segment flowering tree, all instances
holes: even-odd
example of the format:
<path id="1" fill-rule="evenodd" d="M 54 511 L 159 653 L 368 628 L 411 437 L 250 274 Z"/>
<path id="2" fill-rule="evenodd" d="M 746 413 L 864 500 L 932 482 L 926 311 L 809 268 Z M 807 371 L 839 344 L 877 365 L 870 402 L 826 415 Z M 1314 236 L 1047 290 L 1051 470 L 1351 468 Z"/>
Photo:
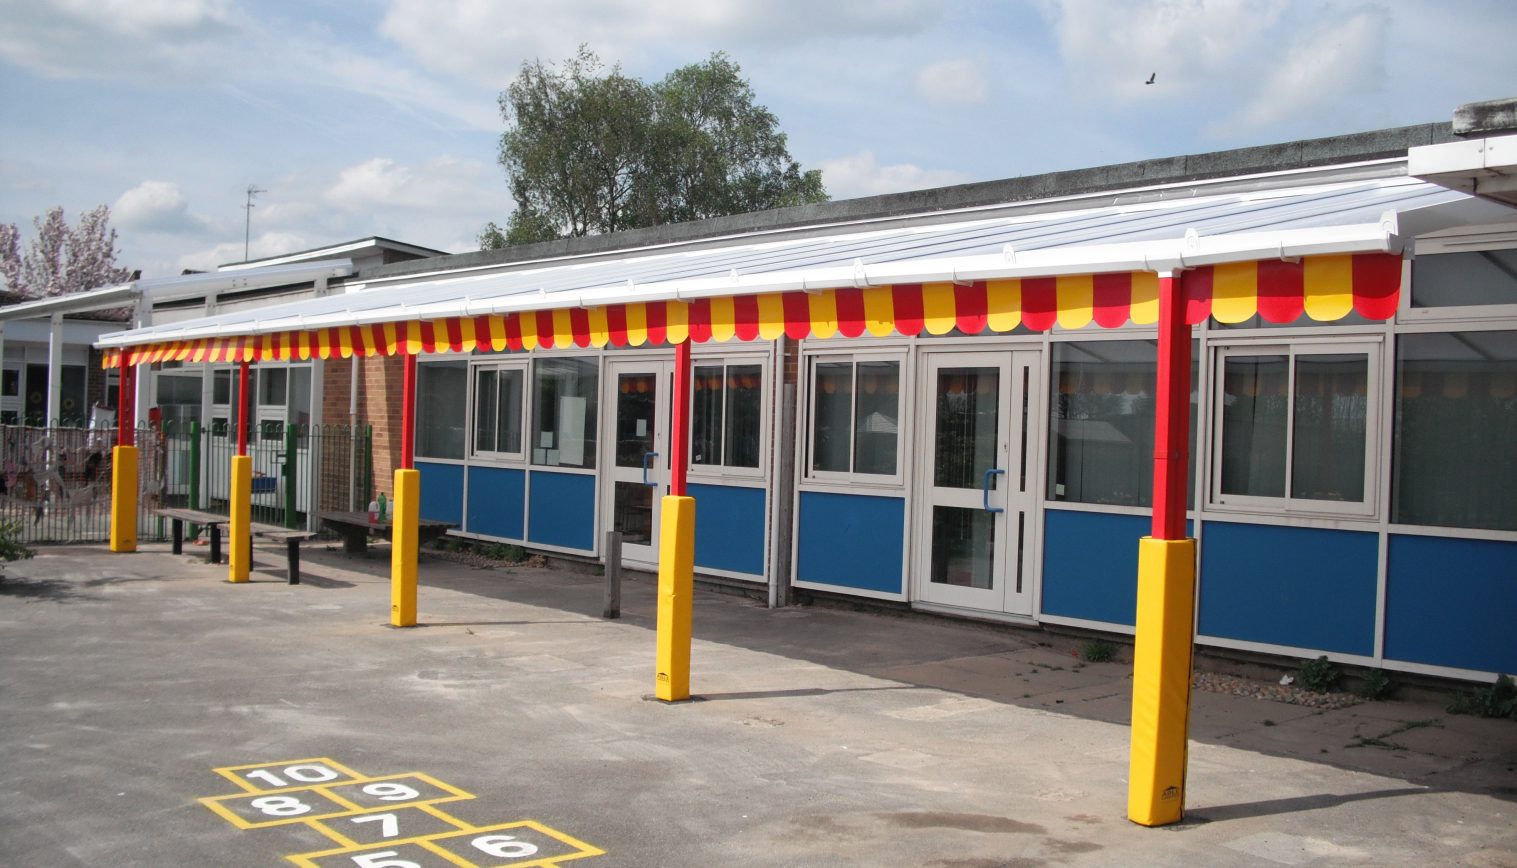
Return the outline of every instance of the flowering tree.
<path id="1" fill-rule="evenodd" d="M 30 298 L 51 297 L 123 282 L 129 278 L 130 270 L 116 266 L 116 231 L 109 226 L 109 207 L 101 205 L 82 215 L 75 226 L 70 227 L 65 219 L 62 207 L 56 207 L 32 221 L 37 233 L 25 253 L 21 252 L 20 233 L 15 224 L 0 224 L 0 274 L 9 290 Z"/>

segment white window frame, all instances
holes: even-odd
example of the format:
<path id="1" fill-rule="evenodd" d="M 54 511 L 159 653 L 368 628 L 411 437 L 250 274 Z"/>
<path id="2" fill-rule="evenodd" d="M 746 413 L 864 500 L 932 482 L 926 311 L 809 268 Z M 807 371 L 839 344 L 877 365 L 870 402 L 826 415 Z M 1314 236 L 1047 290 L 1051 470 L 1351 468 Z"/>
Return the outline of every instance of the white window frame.
<path id="1" fill-rule="evenodd" d="M 1377 519 L 1380 506 L 1380 473 L 1384 340 L 1379 334 L 1332 340 L 1306 340 L 1298 339 L 1215 342 L 1211 345 L 1211 422 L 1206 509 L 1210 511 L 1307 515 L 1360 519 Z M 1362 354 L 1367 357 L 1366 412 L 1362 500 L 1356 501 L 1334 501 L 1292 497 L 1291 490 L 1294 461 L 1296 374 L 1296 359 L 1301 356 Z M 1287 393 L 1286 452 L 1284 457 L 1285 495 L 1280 497 L 1228 494 L 1222 492 L 1225 427 L 1225 365 L 1228 358 L 1279 355 L 1287 357 Z"/>
<path id="2" fill-rule="evenodd" d="M 525 463 L 527 443 L 529 438 L 527 417 L 530 411 L 531 372 L 528 358 L 522 357 L 503 361 L 494 360 L 469 364 L 467 390 L 468 412 L 466 432 L 467 441 L 465 455 L 470 459 L 505 462 L 518 464 Z M 488 370 L 497 372 L 497 401 L 499 396 L 499 372 L 512 371 L 519 372 L 522 378 L 520 393 L 521 402 L 517 417 L 519 449 L 514 452 L 479 449 L 477 445 L 477 428 L 479 417 L 479 404 L 478 385 L 480 374 Z M 500 439 L 498 430 L 495 438 L 498 445 Z"/>
<path id="3" fill-rule="evenodd" d="M 716 482 L 724 480 L 760 480 L 766 478 L 770 449 L 766 447 L 765 433 L 768 429 L 768 419 L 774 387 L 769 353 L 743 353 L 739 352 L 693 356 L 692 361 L 692 378 L 696 368 L 722 366 L 724 383 L 722 437 L 723 462 L 718 464 L 696 464 L 693 459 L 693 452 L 687 469 L 690 476 Z M 759 461 L 756 467 L 726 465 L 725 437 L 727 421 L 729 417 L 725 387 L 728 368 L 736 366 L 756 366 L 760 369 L 760 425 L 755 434 L 759 439 Z M 691 388 L 689 411 L 692 430 L 692 448 L 694 428 L 694 388 Z"/>
<path id="4" fill-rule="evenodd" d="M 1415 256 L 1405 258 L 1403 265 L 1403 286 L 1407 289 L 1401 294 L 1397 317 L 1400 323 L 1439 323 L 1454 326 L 1467 323 L 1481 323 L 1494 318 L 1509 318 L 1517 315 L 1517 303 L 1507 304 L 1430 307 L 1413 307 L 1413 299 L 1417 291 L 1413 277 L 1415 258 L 1462 253 L 1476 253 L 1494 250 L 1505 250 L 1517 248 L 1517 229 L 1509 225 L 1496 226 L 1463 228 L 1458 233 L 1415 239 Z"/>
<path id="5" fill-rule="evenodd" d="M 903 349 L 898 351 L 852 352 L 826 352 L 808 353 L 803 356 L 806 390 L 803 425 L 798 426 L 802 437 L 800 455 L 803 481 L 815 483 L 827 483 L 900 488 L 904 485 L 908 442 L 906 436 L 910 376 L 909 352 Z M 893 474 L 858 473 L 852 469 L 855 465 L 855 435 L 856 401 L 859 363 L 888 362 L 898 365 L 896 466 Z M 849 471 L 814 470 L 812 448 L 814 442 L 816 382 L 817 364 L 847 362 L 853 364 L 853 398 L 850 406 Z"/>
<path id="6" fill-rule="evenodd" d="M 556 353 L 544 354 L 534 349 L 528 357 L 527 381 L 523 396 L 524 406 L 523 463 L 534 470 L 591 475 L 600 475 L 604 457 L 601 453 L 603 433 L 602 427 L 606 412 L 602 392 L 606 377 L 606 356 L 602 353 Z M 594 462 L 591 467 L 541 463 L 532 460 L 532 452 L 536 448 L 533 442 L 537 434 L 535 416 L 538 366 L 544 363 L 565 360 L 583 360 L 593 363 L 596 380 L 595 386 L 588 392 L 596 399 L 596 420 L 589 429 L 596 441 L 588 451 Z"/>

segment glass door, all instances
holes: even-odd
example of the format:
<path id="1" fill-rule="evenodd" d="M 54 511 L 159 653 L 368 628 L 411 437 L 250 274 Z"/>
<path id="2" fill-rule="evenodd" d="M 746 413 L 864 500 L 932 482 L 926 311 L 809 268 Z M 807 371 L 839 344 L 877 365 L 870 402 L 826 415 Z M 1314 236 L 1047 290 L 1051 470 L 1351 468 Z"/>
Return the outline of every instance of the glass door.
<path id="1" fill-rule="evenodd" d="M 654 566 L 657 562 L 659 499 L 669 491 L 669 399 L 671 392 L 672 362 L 664 361 L 610 362 L 608 382 L 612 436 L 605 438 L 612 458 L 607 463 L 609 481 L 604 495 L 605 513 L 610 518 L 608 529 L 622 533 L 623 562 L 633 565 Z"/>
<path id="2" fill-rule="evenodd" d="M 918 526 L 924 528 L 917 572 L 920 599 L 927 602 L 999 612 L 1031 614 L 1031 548 L 1036 438 L 1032 436 L 1033 399 L 1038 393 L 1037 350 L 1006 353 L 940 353 L 927 356 L 927 387 L 926 430 L 931 458 L 926 467 Z"/>

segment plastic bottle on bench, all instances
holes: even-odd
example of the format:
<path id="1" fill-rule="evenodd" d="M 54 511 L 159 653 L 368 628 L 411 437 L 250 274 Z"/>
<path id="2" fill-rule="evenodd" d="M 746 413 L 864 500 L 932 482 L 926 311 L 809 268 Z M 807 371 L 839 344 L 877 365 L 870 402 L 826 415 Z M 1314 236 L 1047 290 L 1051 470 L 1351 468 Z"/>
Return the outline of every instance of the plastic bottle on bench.
<path id="1" fill-rule="evenodd" d="M 377 500 L 371 500 L 368 506 L 368 521 L 371 523 L 376 523 L 379 519 L 379 505 Z"/>
<path id="2" fill-rule="evenodd" d="M 378 496 L 378 519 L 381 523 L 387 521 L 387 502 L 385 493 L 381 492 Z"/>

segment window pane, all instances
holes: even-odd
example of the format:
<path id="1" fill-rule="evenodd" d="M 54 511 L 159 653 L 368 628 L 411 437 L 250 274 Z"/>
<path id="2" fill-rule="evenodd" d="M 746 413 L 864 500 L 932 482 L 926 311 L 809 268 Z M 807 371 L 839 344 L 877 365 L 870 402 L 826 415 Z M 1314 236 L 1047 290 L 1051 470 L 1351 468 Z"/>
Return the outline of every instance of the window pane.
<path id="1" fill-rule="evenodd" d="M 1063 342 L 1054 344 L 1049 460 L 1049 499 L 1057 501 L 1151 507 L 1153 478 L 1154 392 L 1157 374 L 1157 341 L 1117 341 Z M 1198 404 L 1198 394 L 1193 387 L 1190 397 L 1187 503 L 1193 506 Z M 1199 365 L 1192 361 L 1191 383 L 1198 383 Z M 1192 341 L 1192 360 L 1198 357 L 1198 342 Z"/>
<path id="2" fill-rule="evenodd" d="M 532 459 L 535 464 L 589 469 L 595 467 L 595 437 L 597 366 L 596 359 L 539 359 L 534 365 L 534 401 Z"/>
<path id="3" fill-rule="evenodd" d="M 724 379 L 722 366 L 712 366 L 695 366 L 693 374 L 693 415 L 691 437 L 691 453 L 692 463 L 698 465 L 722 465 L 722 447 Z"/>
<path id="4" fill-rule="evenodd" d="M 738 365 L 727 367 L 726 404 L 725 465 L 731 467 L 759 468 L 761 421 L 762 369 L 761 365 Z"/>
<path id="5" fill-rule="evenodd" d="M 1393 520 L 1398 523 L 1517 531 L 1517 378 L 1517 331 L 1489 331 L 1446 334 L 1409 334 L 1398 337 L 1396 435 L 1393 462 Z"/>
<path id="6" fill-rule="evenodd" d="M 498 374 L 495 369 L 481 368 L 476 373 L 474 418 L 475 422 L 474 447 L 475 452 L 491 452 L 496 451 L 497 406 L 499 397 Z"/>
<path id="7" fill-rule="evenodd" d="M 261 376 L 258 379 L 258 402 L 260 406 L 284 406 L 286 402 L 286 382 L 287 370 L 283 368 L 269 368 L 260 372 Z"/>
<path id="8" fill-rule="evenodd" d="M 310 423 L 312 367 L 307 366 L 289 368 L 288 420 L 293 423 L 305 425 Z"/>
<path id="9" fill-rule="evenodd" d="M 657 393 L 657 374 L 649 372 L 618 373 L 615 414 L 616 439 L 615 448 L 615 464 L 622 467 L 647 467 L 655 448 Z"/>
<path id="10" fill-rule="evenodd" d="M 1223 387 L 1223 429 L 1221 491 L 1226 494 L 1272 497 L 1283 497 L 1285 493 L 1285 471 L 1288 369 L 1286 356 L 1228 356 L 1224 364 Z"/>
<path id="11" fill-rule="evenodd" d="M 984 368 L 947 368 L 939 370 L 936 385 L 936 422 L 934 484 L 939 487 L 980 488 L 985 471 L 996 466 L 998 440 L 1000 368 Z"/>
<path id="12" fill-rule="evenodd" d="M 418 457 L 450 459 L 463 459 L 466 441 L 464 408 L 467 400 L 467 362 L 461 361 L 418 364 L 416 390 L 416 437 L 415 450 Z"/>
<path id="13" fill-rule="evenodd" d="M 933 509 L 931 569 L 930 581 L 934 583 L 985 589 L 993 588 L 994 514 L 983 510 L 935 505 Z"/>
<path id="14" fill-rule="evenodd" d="M 845 472 L 849 471 L 850 434 L 851 430 L 853 364 L 849 362 L 818 362 L 815 367 L 812 444 L 812 470 Z"/>
<path id="15" fill-rule="evenodd" d="M 1477 305 L 1517 304 L 1517 248 L 1420 256 L 1412 261 L 1412 306 L 1420 308 Z"/>
<path id="16" fill-rule="evenodd" d="M 893 475 L 896 471 L 897 455 L 899 390 L 899 362 L 860 362 L 857 367 L 858 392 L 857 396 L 854 471 L 858 473 Z"/>
<path id="17" fill-rule="evenodd" d="M 229 404 L 231 399 L 232 379 L 231 372 L 225 369 L 213 371 L 213 390 L 212 403 L 217 404 Z"/>
<path id="18" fill-rule="evenodd" d="M 1350 502 L 1363 502 L 1367 414 L 1368 355 L 1363 354 L 1297 355 L 1292 443 L 1291 497 L 1296 498 Z"/>
<path id="19" fill-rule="evenodd" d="M 504 453 L 520 454 L 521 448 L 524 377 L 524 370 L 502 370 L 498 373 L 499 391 L 497 410 L 496 437 L 497 451 Z"/>

